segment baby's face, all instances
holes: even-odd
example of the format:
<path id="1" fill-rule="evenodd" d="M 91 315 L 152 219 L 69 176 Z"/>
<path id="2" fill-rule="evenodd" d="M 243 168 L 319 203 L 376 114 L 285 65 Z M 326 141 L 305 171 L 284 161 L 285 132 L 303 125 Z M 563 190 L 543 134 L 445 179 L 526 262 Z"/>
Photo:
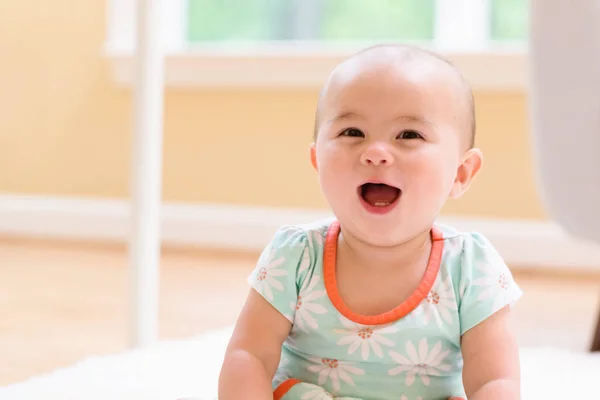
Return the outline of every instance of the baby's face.
<path id="1" fill-rule="evenodd" d="M 419 62 L 393 67 L 386 66 L 349 67 L 334 76 L 321 102 L 318 137 L 312 151 L 324 195 L 344 228 L 371 244 L 385 246 L 397 244 L 429 229 L 448 197 L 458 195 L 455 179 L 466 149 L 469 133 L 468 111 L 464 93 L 455 79 L 450 79 L 448 73 Z"/>

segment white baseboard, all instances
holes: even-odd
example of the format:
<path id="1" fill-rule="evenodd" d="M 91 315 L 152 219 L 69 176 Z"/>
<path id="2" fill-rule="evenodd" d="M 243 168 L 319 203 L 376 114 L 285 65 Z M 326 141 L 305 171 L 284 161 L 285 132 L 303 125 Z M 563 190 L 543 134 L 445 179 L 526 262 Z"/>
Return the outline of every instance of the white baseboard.
<path id="1" fill-rule="evenodd" d="M 169 246 L 196 247 L 260 251 L 278 227 L 287 223 L 302 223 L 330 216 L 328 211 L 262 208 L 223 205 L 166 203 L 162 207 L 161 226 L 162 243 Z M 126 200 L 47 197 L 0 195 L 0 235 L 112 242 L 126 242 L 129 236 L 128 215 L 129 206 Z M 600 246 L 576 240 L 565 233 L 554 223 L 542 221 L 502 220 L 445 217 L 440 220 L 463 230 L 476 230 L 487 236 L 502 254 L 508 263 L 523 267 L 564 268 L 600 270 Z"/>

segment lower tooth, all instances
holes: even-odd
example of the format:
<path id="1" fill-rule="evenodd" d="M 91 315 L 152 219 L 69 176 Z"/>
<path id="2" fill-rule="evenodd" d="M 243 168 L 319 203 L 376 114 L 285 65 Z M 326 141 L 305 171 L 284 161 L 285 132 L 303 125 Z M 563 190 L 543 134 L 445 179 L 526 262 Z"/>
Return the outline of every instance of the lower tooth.
<path id="1" fill-rule="evenodd" d="M 378 207 L 382 206 L 386 206 L 390 204 L 386 202 L 375 202 L 374 205 Z"/>

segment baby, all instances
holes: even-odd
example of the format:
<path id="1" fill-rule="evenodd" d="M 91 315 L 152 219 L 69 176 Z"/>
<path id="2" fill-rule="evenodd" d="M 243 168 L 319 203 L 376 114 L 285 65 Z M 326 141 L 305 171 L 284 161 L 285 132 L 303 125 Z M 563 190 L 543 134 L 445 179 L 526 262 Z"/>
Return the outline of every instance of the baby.
<path id="1" fill-rule="evenodd" d="M 249 279 L 251 289 L 226 352 L 219 383 L 220 400 L 315 399 L 441 400 L 455 397 L 473 400 L 511 400 L 520 398 L 520 372 L 518 350 L 510 324 L 511 305 L 522 295 L 505 263 L 487 239 L 477 232 L 462 232 L 435 221 L 446 200 L 462 196 L 482 166 L 482 152 L 473 147 L 475 127 L 473 97 L 464 79 L 452 65 L 433 53 L 409 46 L 381 45 L 364 50 L 340 64 L 329 77 L 318 101 L 314 142 L 310 148 L 310 159 L 335 218 L 310 224 L 283 226 L 275 233 Z"/>

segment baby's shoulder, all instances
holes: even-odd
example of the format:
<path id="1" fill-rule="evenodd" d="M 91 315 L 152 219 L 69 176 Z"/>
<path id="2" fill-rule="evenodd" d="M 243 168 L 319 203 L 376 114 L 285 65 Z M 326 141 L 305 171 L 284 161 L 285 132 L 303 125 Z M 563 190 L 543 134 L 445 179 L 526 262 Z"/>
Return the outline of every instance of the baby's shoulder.
<path id="1" fill-rule="evenodd" d="M 261 253 L 254 269 L 248 278 L 253 288 L 263 295 L 270 301 L 280 307 L 283 314 L 289 317 L 289 305 L 297 295 L 300 288 L 304 287 L 305 283 L 309 282 L 321 260 L 326 236 L 331 222 L 330 220 L 322 220 L 309 223 L 293 224 L 282 224 L 275 231 Z"/>
<path id="2" fill-rule="evenodd" d="M 479 231 L 460 229 L 455 226 L 447 224 L 436 224 L 437 236 L 442 243 L 442 248 L 440 266 L 441 273 L 444 275 L 450 275 L 454 278 L 455 282 L 469 280 L 474 280 L 488 276 L 506 276 L 511 274 L 509 268 L 501 254 L 489 238 Z"/>
<path id="3" fill-rule="evenodd" d="M 475 230 L 466 230 L 460 229 L 453 225 L 441 223 L 437 223 L 435 227 L 438 239 L 442 241 L 443 247 L 444 258 L 449 261 L 465 263 L 480 261 L 499 262 L 503 262 L 502 258 L 500 254 L 489 238 L 479 231 Z"/>
<path id="4" fill-rule="evenodd" d="M 297 247 L 308 248 L 312 250 L 318 249 L 324 246 L 327 233 L 334 219 L 321 219 L 306 223 L 284 224 L 278 227 L 272 237 L 269 244 L 271 247 L 286 248 L 293 248 Z"/>
<path id="5" fill-rule="evenodd" d="M 327 234 L 334 219 L 324 219 L 307 223 L 287 224 L 280 225 L 273 234 L 263 250 L 258 263 L 259 267 L 266 263 L 276 260 L 279 267 L 285 270 L 290 270 L 289 273 L 300 277 L 308 274 L 320 264 L 324 251 Z"/>
<path id="6" fill-rule="evenodd" d="M 443 249 L 441 265 L 441 276 L 445 277 L 452 282 L 454 293 L 458 294 L 458 302 L 457 307 L 461 322 L 461 335 L 505 306 L 514 304 L 523 293 L 515 281 L 507 264 L 490 239 L 480 232 L 473 230 L 460 230 L 453 226 L 440 224 L 436 226 L 438 235 L 443 244 Z"/>

